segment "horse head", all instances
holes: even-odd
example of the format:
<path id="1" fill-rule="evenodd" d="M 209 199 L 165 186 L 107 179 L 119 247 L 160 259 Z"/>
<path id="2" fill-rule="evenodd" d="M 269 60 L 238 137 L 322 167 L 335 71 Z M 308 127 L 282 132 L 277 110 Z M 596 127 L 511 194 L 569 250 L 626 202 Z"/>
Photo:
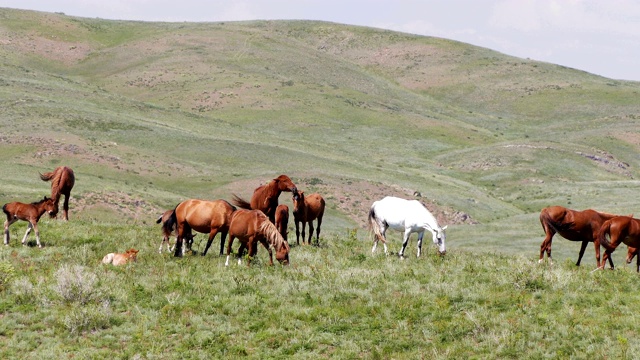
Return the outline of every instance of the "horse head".
<path id="1" fill-rule="evenodd" d="M 279 249 L 276 249 L 276 259 L 283 265 L 289 265 L 289 252 L 290 248 L 287 242 L 285 240 L 282 245 Z"/>
<path id="2" fill-rule="evenodd" d="M 433 240 L 434 244 L 438 247 L 439 254 L 441 255 L 445 255 L 446 253 L 445 241 L 446 237 L 445 231 L 447 227 L 446 225 L 443 227 L 437 227 L 436 229 L 432 229 Z"/>
<path id="3" fill-rule="evenodd" d="M 305 208 L 305 204 L 304 191 L 301 190 L 297 192 L 297 197 L 294 193 L 292 197 L 293 203 L 293 212 L 295 213 L 299 213 L 300 211 L 301 210 Z"/>
<path id="4" fill-rule="evenodd" d="M 40 201 L 44 204 L 44 208 L 51 218 L 55 218 L 57 215 L 58 211 L 58 207 L 53 198 L 49 198 L 45 195 L 42 201 Z"/>
<path id="5" fill-rule="evenodd" d="M 280 176 L 272 180 L 276 183 L 276 185 L 279 191 L 285 191 L 292 192 L 294 197 L 298 197 L 298 191 L 296 186 L 292 181 L 287 175 L 280 175 Z"/>

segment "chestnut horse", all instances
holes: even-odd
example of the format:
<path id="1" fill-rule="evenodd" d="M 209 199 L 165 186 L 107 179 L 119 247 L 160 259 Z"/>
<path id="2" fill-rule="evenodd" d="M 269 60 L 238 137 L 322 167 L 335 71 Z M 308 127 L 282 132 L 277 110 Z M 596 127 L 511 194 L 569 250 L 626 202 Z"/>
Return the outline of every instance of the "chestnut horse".
<path id="1" fill-rule="evenodd" d="M 633 251 L 631 248 L 640 248 L 640 220 L 634 218 L 630 216 L 618 216 L 604 222 L 599 232 L 598 237 L 599 241 L 605 249 L 605 252 L 603 256 L 602 268 L 604 268 L 604 264 L 606 260 L 611 258 L 611 255 L 620 244 L 623 243 L 629 246 L 627 261 L 630 262 L 629 256 L 631 255 L 631 260 L 633 257 Z"/>
<path id="2" fill-rule="evenodd" d="M 305 241 L 305 226 L 308 221 L 309 227 L 309 231 L 308 244 L 310 245 L 314 230 L 313 221 L 317 219 L 316 237 L 316 241 L 319 245 L 319 235 L 321 228 L 322 220 L 325 208 L 325 201 L 320 194 L 315 193 L 305 196 L 303 191 L 299 191 L 297 199 L 294 195 L 293 200 L 294 207 L 293 212 L 295 224 L 297 244 L 300 245 L 299 238 L 300 238 L 299 223 L 302 223 L 302 240 L 303 246 Z"/>
<path id="3" fill-rule="evenodd" d="M 271 222 L 275 224 L 275 212 L 278 205 L 278 199 L 282 191 L 292 192 L 295 198 L 298 193 L 296 186 L 288 176 L 284 175 L 280 175 L 265 185 L 263 185 L 255 189 L 251 199 L 250 203 L 234 194 L 233 195 L 233 203 L 240 208 L 247 209 L 260 210 L 266 214 Z"/>
<path id="4" fill-rule="evenodd" d="M 251 258 L 256 255 L 258 242 L 262 244 L 268 251 L 270 260 L 269 265 L 273 265 L 272 247 L 276 252 L 276 259 L 284 265 L 289 265 L 289 245 L 280 234 L 275 226 L 261 210 L 253 210 L 239 209 L 232 214 L 229 229 L 229 234 L 230 238 L 227 248 L 227 258 L 224 266 L 228 266 L 233 242 L 235 238 L 239 239 L 241 243 L 238 252 L 238 264 L 240 264 L 242 255 L 245 249 L 248 249 L 249 255 L 246 263 L 249 267 Z"/>
<path id="5" fill-rule="evenodd" d="M 173 226 L 169 226 L 165 227 L 164 223 L 170 220 L 174 212 L 174 209 L 165 211 L 162 215 L 160 215 L 156 221 L 157 224 L 162 224 L 161 231 L 162 229 L 163 239 L 159 248 L 159 253 L 162 253 L 162 245 L 166 244 L 167 251 L 170 252 L 174 249 L 170 245 L 170 238 L 173 234 L 177 236 L 176 229 L 176 223 L 172 222 Z M 193 242 L 194 235 L 190 232 L 187 234 L 185 234 L 185 239 L 187 240 L 189 248 Z"/>
<path id="6" fill-rule="evenodd" d="M 277 206 L 275 216 L 275 223 L 276 227 L 281 235 L 285 241 L 288 241 L 288 231 L 287 231 L 289 216 L 289 209 L 287 205 L 281 204 Z"/>
<path id="7" fill-rule="evenodd" d="M 17 202 L 8 203 L 3 206 L 2 209 L 8 219 L 4 223 L 4 244 L 8 246 L 10 237 L 9 226 L 20 219 L 29 222 L 26 232 L 22 240 L 22 244 L 24 245 L 29 234 L 33 228 L 35 232 L 37 245 L 41 248 L 39 232 L 37 224 L 41 216 L 46 212 L 52 217 L 55 217 L 57 211 L 57 207 L 54 200 L 45 196 L 43 200 L 29 204 Z"/>
<path id="8" fill-rule="evenodd" d="M 174 256 L 179 257 L 183 255 L 183 239 L 187 239 L 192 230 L 202 233 L 209 234 L 208 241 L 202 256 L 206 255 L 207 252 L 218 232 L 221 232 L 220 255 L 222 255 L 225 241 L 228 232 L 232 214 L 237 209 L 225 200 L 218 200 L 210 201 L 194 199 L 189 199 L 177 205 L 169 220 L 162 225 L 169 233 L 175 225 L 177 235 Z"/>
<path id="9" fill-rule="evenodd" d="M 41 180 L 46 181 L 51 181 L 51 197 L 54 201 L 57 209 L 58 209 L 61 195 L 65 196 L 63 207 L 63 216 L 64 220 L 68 221 L 69 200 L 71 191 L 75 183 L 75 178 L 73 170 L 65 166 L 61 166 L 56 168 L 53 172 L 48 172 L 40 175 Z"/>
<path id="10" fill-rule="evenodd" d="M 598 234 L 604 222 L 617 216 L 617 215 L 599 212 L 589 209 L 582 211 L 578 211 L 565 208 L 561 206 L 551 206 L 541 210 L 540 217 L 540 221 L 545 233 L 545 237 L 541 245 L 539 263 L 543 261 L 545 250 L 550 261 L 552 262 L 551 252 L 551 248 L 553 236 L 557 233 L 566 239 L 572 241 L 578 241 L 582 242 L 576 266 L 579 266 L 589 241 L 594 243 L 596 257 L 597 267 L 600 267 L 600 242 L 598 239 Z M 610 266 L 613 268 L 613 261 L 609 259 Z"/>
<path id="11" fill-rule="evenodd" d="M 133 248 L 131 248 L 124 253 L 110 253 L 104 256 L 101 263 L 107 264 L 111 263 L 116 266 L 123 265 L 129 262 L 137 262 L 137 253 L 140 251 Z"/>

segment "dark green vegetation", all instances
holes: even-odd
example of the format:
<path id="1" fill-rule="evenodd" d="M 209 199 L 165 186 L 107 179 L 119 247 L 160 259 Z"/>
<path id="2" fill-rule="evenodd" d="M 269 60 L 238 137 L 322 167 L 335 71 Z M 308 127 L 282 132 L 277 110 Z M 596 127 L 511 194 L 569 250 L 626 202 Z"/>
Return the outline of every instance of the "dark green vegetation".
<path id="1" fill-rule="evenodd" d="M 12 225 L 12 245 L 0 252 L 1 358 L 122 357 L 162 358 L 251 357 L 480 358 L 623 358 L 637 352 L 638 274 L 623 264 L 622 248 L 613 256 L 620 270 L 590 273 L 594 266 L 593 247 L 588 248 L 581 268 L 573 267 L 579 246 L 558 238 L 554 243 L 555 266 L 536 265 L 542 233 L 537 216 L 542 207 L 556 204 L 578 209 L 591 208 L 616 213 L 636 213 L 640 108 L 640 84 L 607 79 L 560 66 L 522 59 L 447 40 L 320 22 L 166 23 L 121 22 L 0 9 L 0 202 L 36 200 L 49 191 L 37 174 L 63 164 L 74 168 L 78 182 L 72 193 L 70 223 L 43 219 L 40 228 L 45 249 L 19 247 L 25 223 Z M 248 198 L 255 187 L 284 172 L 307 192 L 320 191 L 328 202 L 321 247 L 293 247 L 290 268 L 267 267 L 263 248 L 253 268 L 224 267 L 224 258 L 191 256 L 179 260 L 156 253 L 161 237 L 153 220 L 164 210 L 189 197 L 229 199 L 232 192 Z M 425 258 L 415 260 L 415 236 L 408 250 L 408 260 L 370 255 L 370 242 L 363 225 L 370 202 L 389 193 L 410 198 L 416 190 L 448 228 L 448 256 L 437 258 L 430 243 Z M 122 269 L 98 264 L 104 253 L 140 248 L 140 262 Z M 392 252 L 398 250 L 400 234 L 390 233 Z M 292 203 L 286 193 L 280 202 Z"/>

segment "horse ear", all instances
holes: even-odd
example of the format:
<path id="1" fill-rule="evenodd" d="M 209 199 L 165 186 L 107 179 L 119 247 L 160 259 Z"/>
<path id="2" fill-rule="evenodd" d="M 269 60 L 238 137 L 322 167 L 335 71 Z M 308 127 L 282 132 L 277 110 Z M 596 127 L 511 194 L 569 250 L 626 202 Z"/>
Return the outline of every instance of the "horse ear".
<path id="1" fill-rule="evenodd" d="M 442 227 L 442 230 L 446 230 L 448 225 L 444 225 L 446 226 Z"/>

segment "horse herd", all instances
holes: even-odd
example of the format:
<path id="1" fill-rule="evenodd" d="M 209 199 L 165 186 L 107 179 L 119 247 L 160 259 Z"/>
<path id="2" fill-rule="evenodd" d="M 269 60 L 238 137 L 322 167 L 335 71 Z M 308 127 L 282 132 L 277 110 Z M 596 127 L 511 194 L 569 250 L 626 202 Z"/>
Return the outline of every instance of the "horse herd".
<path id="1" fill-rule="evenodd" d="M 326 201 L 317 193 L 307 195 L 295 185 L 287 175 L 281 175 L 254 190 L 251 200 L 247 201 L 232 193 L 232 201 L 188 199 L 178 204 L 174 209 L 168 210 L 156 220 L 162 224 L 163 238 L 158 251 L 162 252 L 163 244 L 178 257 L 183 256 L 185 243 L 190 251 L 194 236 L 193 231 L 208 234 L 208 240 L 202 255 L 206 255 L 216 235 L 220 233 L 220 255 L 224 255 L 224 243 L 229 234 L 225 265 L 229 264 L 233 242 L 237 238 L 241 244 L 236 256 L 240 264 L 244 250 L 248 250 L 247 266 L 257 252 L 258 243 L 262 244 L 269 253 L 270 265 L 273 265 L 273 249 L 278 262 L 289 265 L 289 247 L 287 230 L 290 210 L 287 205 L 277 203 L 281 192 L 291 192 L 297 244 L 306 242 L 310 245 L 314 231 L 318 243 Z M 614 269 L 611 253 L 623 242 L 628 246 L 627 263 L 631 262 L 640 247 L 640 220 L 629 216 L 620 216 L 591 210 L 577 211 L 558 206 L 552 206 L 541 210 L 540 221 L 546 236 L 541 244 L 539 262 L 543 261 L 545 251 L 551 263 L 551 245 L 553 237 L 556 233 L 569 240 L 582 242 L 577 265 L 579 266 L 589 241 L 594 243 L 598 268 L 603 268 L 607 260 Z M 373 203 L 368 214 L 368 223 L 374 235 L 372 254 L 381 240 L 387 255 L 386 230 L 390 228 L 404 233 L 402 247 L 398 255 L 403 258 L 411 233 L 418 233 L 417 256 L 421 255 L 422 242 L 425 231 L 429 231 L 440 255 L 446 254 L 445 239 L 446 226 L 441 227 L 431 213 L 418 200 L 409 200 L 388 196 Z M 38 247 L 42 247 L 37 226 L 37 222 L 46 211 L 52 218 L 57 216 L 61 195 L 65 196 L 63 206 L 64 220 L 68 220 L 69 198 L 76 179 L 72 170 L 64 165 L 51 172 L 40 174 L 42 181 L 51 181 L 51 196 L 30 204 L 15 202 L 5 204 L 2 208 L 7 218 L 4 224 L 4 244 L 9 245 L 9 226 L 19 220 L 29 221 L 27 230 L 22 240 L 23 246 L 32 228 L 35 232 Z M 134 260 L 138 250 L 130 249 L 125 258 Z M 173 251 L 169 246 L 169 238 L 173 234 L 177 237 Z M 111 260 L 119 254 L 108 254 L 103 261 Z M 600 260 L 600 245 L 605 248 L 604 256 Z M 638 257 L 636 270 L 640 273 L 640 257 Z M 306 239 L 305 228 L 309 223 L 309 235 Z M 314 230 L 313 224 L 315 219 L 318 225 Z"/>
<path id="2" fill-rule="evenodd" d="M 597 211 L 589 209 L 582 211 L 571 210 L 560 206 L 553 206 L 542 209 L 540 216 L 540 221 L 545 232 L 545 237 L 541 245 L 539 262 L 543 262 L 544 252 L 552 263 L 551 250 L 552 237 L 557 233 L 568 240 L 582 242 L 576 266 L 579 266 L 585 250 L 589 242 L 593 242 L 595 249 L 597 268 L 602 269 L 608 260 L 611 269 L 615 268 L 610 254 L 622 243 L 628 246 L 626 261 L 630 263 L 637 254 L 640 247 L 640 220 L 636 219 L 631 216 L 621 216 Z M 606 249 L 601 262 L 600 255 L 600 245 Z M 636 271 L 640 273 L 640 257 L 637 257 Z"/>

